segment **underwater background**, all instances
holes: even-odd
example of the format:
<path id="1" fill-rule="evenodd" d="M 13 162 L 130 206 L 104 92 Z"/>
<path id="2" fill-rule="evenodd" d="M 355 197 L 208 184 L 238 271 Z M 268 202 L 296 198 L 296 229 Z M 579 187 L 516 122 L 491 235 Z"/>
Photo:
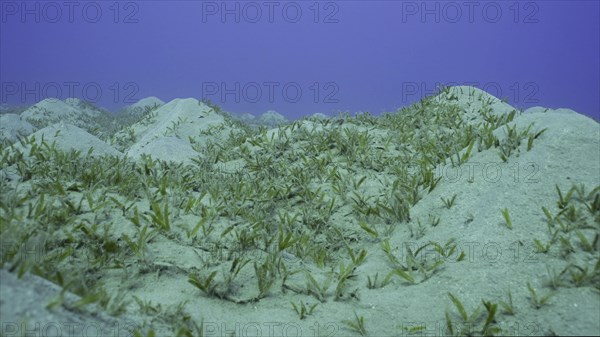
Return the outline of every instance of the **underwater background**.
<path id="1" fill-rule="evenodd" d="M 408 105 L 434 93 L 440 85 L 468 85 L 477 87 L 519 108 L 543 105 L 552 108 L 567 107 L 597 119 L 600 108 L 599 1 L 589 1 L 193 1 L 79 1 L 64 3 L 60 1 L 13 1 L 1 0 L 0 65 L 2 91 L 1 104 L 34 104 L 45 98 L 81 98 L 113 111 L 149 96 L 155 96 L 164 101 L 189 97 L 208 99 L 228 111 L 257 114 L 273 109 L 291 120 L 316 113 L 363 112 L 378 114 Z"/>

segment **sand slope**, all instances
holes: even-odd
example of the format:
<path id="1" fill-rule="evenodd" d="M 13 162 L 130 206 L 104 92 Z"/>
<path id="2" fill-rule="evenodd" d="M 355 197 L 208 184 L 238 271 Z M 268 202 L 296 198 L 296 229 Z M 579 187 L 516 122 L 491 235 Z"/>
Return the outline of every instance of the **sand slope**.
<path id="1" fill-rule="evenodd" d="M 31 140 L 35 139 L 35 141 L 39 146 L 43 140 L 49 145 L 56 144 L 56 148 L 68 152 L 72 150 L 79 151 L 84 155 L 91 149 L 91 155 L 96 156 L 108 155 L 117 156 L 122 156 L 124 155 L 95 136 L 80 128 L 74 125 L 68 124 L 64 122 L 59 122 L 46 127 L 35 132 L 26 138 Z M 27 153 L 31 145 L 23 146 L 19 143 L 15 143 L 14 148 Z"/>
<path id="2" fill-rule="evenodd" d="M 161 106 L 166 103 L 154 96 L 150 96 L 142 99 L 131 105 L 124 108 L 123 113 L 134 115 L 142 115 L 148 109 Z"/>
<path id="3" fill-rule="evenodd" d="M 131 336 L 134 330 L 139 327 L 136 322 L 138 319 L 124 317 L 114 318 L 100 311 L 97 306 L 91 306 L 88 311 L 77 312 L 58 306 L 51 308 L 46 308 L 45 304 L 53 302 L 60 296 L 62 288 L 38 276 L 27 274 L 21 279 L 4 269 L 0 269 L 0 313 L 3 325 L 2 331 L 5 336 L 30 334 L 43 335 L 82 336 L 93 334 L 99 336 Z M 66 293 L 64 298 L 72 303 L 82 299 L 70 293 Z"/>
<path id="4" fill-rule="evenodd" d="M 67 99 L 66 102 L 58 99 L 50 98 L 37 103 L 21 113 L 21 118 L 34 124 L 36 127 L 41 128 L 55 123 L 61 121 L 79 126 L 87 126 L 84 123 L 94 117 L 99 116 L 102 112 L 83 102 L 75 98 Z"/>
<path id="5" fill-rule="evenodd" d="M 126 152 L 127 156 L 136 159 L 145 154 L 167 161 L 186 162 L 199 155 L 192 147 L 192 143 L 204 144 L 209 140 L 221 139 L 227 135 L 230 129 L 227 125 L 223 116 L 217 114 L 205 104 L 195 99 L 176 99 L 162 106 L 156 110 L 154 115 L 143 121 L 132 126 L 133 134 L 136 141 Z"/>
<path id="6" fill-rule="evenodd" d="M 18 140 L 18 136 L 27 136 L 35 131 L 34 127 L 31 124 L 24 120 L 17 114 L 2 114 L 0 117 L 0 142 L 5 142 L 12 143 Z"/>

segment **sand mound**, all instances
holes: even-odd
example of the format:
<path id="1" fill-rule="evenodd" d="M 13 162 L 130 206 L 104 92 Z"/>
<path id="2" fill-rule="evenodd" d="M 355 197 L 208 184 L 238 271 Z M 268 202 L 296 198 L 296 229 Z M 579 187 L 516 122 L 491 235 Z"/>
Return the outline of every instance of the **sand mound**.
<path id="1" fill-rule="evenodd" d="M 197 156 L 192 148 L 192 144 L 204 144 L 210 140 L 222 140 L 227 136 L 231 128 L 224 117 L 216 113 L 205 104 L 193 98 L 187 99 L 176 99 L 164 105 L 139 123 L 133 124 L 129 130 L 135 142 L 126 152 L 127 156 L 138 159 L 143 153 L 154 157 L 153 149 L 161 149 L 161 159 L 179 162 L 192 156 Z"/>
<path id="2" fill-rule="evenodd" d="M 331 117 L 327 115 L 322 113 L 315 113 L 311 115 L 310 118 L 319 119 L 328 119 Z"/>
<path id="3" fill-rule="evenodd" d="M 55 143 L 57 148 L 65 151 L 78 150 L 84 155 L 92 148 L 93 149 L 91 155 L 95 156 L 108 155 L 120 156 L 124 155 L 112 147 L 88 132 L 74 125 L 61 122 L 44 128 L 33 133 L 28 138 L 34 137 L 36 143 L 40 145 L 43 139 L 48 145 Z M 14 145 L 16 149 L 27 153 L 30 145 L 23 146 L 18 143 Z"/>
<path id="4" fill-rule="evenodd" d="M 132 115 L 140 116 L 147 112 L 150 109 L 162 107 L 165 103 L 157 97 L 151 96 L 139 100 L 139 101 L 131 105 L 124 108 L 123 111 L 124 113 Z"/>
<path id="5" fill-rule="evenodd" d="M 65 102 L 58 99 L 49 98 L 41 101 L 21 113 L 21 118 L 29 122 L 38 128 L 42 128 L 61 121 L 67 123 L 79 126 L 85 128 L 89 127 L 90 122 L 95 118 L 99 117 L 103 112 L 92 105 L 88 103 L 75 98 L 70 98 Z"/>
<path id="6" fill-rule="evenodd" d="M 258 119 L 259 123 L 268 127 L 276 127 L 280 125 L 286 124 L 288 121 L 284 116 L 275 111 L 271 110 L 269 110 L 261 115 Z"/>
<path id="7" fill-rule="evenodd" d="M 249 123 L 247 124 L 254 123 L 256 120 L 256 116 L 250 113 L 243 113 L 238 116 L 235 116 L 233 117 L 245 123 Z"/>
<path id="8" fill-rule="evenodd" d="M 132 109 L 139 108 L 152 107 L 156 105 L 161 106 L 165 104 L 163 101 L 156 97 L 152 96 L 151 96 L 139 100 L 139 101 L 131 105 L 130 108 L 134 108 Z"/>
<path id="9" fill-rule="evenodd" d="M 102 110 L 90 103 L 76 98 L 67 98 L 64 102 L 68 105 L 74 108 L 84 115 L 91 117 L 97 117 L 106 112 L 107 111 Z"/>
<path id="10" fill-rule="evenodd" d="M 434 101 L 443 102 L 458 106 L 462 111 L 464 120 L 469 124 L 474 125 L 484 120 L 481 113 L 491 113 L 498 116 L 517 110 L 509 104 L 490 94 L 478 88 L 469 86 L 455 86 L 448 88 L 433 98 Z"/>
<path id="11" fill-rule="evenodd" d="M 19 136 L 26 136 L 34 132 L 35 128 L 28 122 L 22 119 L 19 115 L 15 114 L 2 114 L 0 117 L 0 143 L 4 142 L 11 143 L 16 142 Z"/>

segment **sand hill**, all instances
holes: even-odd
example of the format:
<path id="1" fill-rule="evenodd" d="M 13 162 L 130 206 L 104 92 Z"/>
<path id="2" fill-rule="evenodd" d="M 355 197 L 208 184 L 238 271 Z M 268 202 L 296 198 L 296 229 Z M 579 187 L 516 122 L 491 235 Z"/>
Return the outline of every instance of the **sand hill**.
<path id="1" fill-rule="evenodd" d="M 156 97 L 151 96 L 139 100 L 139 101 L 131 105 L 124 108 L 123 113 L 140 116 L 144 114 L 148 109 L 156 108 L 160 107 L 165 104 L 163 101 Z"/>
<path id="2" fill-rule="evenodd" d="M 284 116 L 272 110 L 269 110 L 261 115 L 259 118 L 259 122 L 266 126 L 271 127 L 276 127 L 280 125 L 282 125 L 288 122 L 289 122 Z"/>
<path id="3" fill-rule="evenodd" d="M 29 108 L 21 114 L 21 118 L 40 128 L 62 121 L 68 123 L 80 126 L 87 122 L 94 117 L 98 117 L 102 112 L 87 103 L 75 98 L 67 99 L 66 102 L 58 99 L 48 98 L 38 103 Z"/>
<path id="4" fill-rule="evenodd" d="M 148 115 L 140 122 L 133 125 L 120 133 L 116 137 L 129 137 L 130 147 L 125 143 L 125 153 L 130 157 L 136 159 L 143 155 L 149 155 L 163 160 L 181 162 L 187 162 L 200 155 L 199 151 L 194 150 L 194 144 L 202 144 L 208 141 L 222 141 L 228 134 L 231 129 L 224 116 L 218 114 L 205 104 L 195 99 L 176 99 L 158 108 Z"/>
<path id="5" fill-rule="evenodd" d="M 68 124 L 64 122 L 59 122 L 41 129 L 28 136 L 26 139 L 29 142 L 24 144 L 18 143 L 14 144 L 15 149 L 25 153 L 29 153 L 34 143 L 39 147 L 44 143 L 48 146 L 55 146 L 55 148 L 65 152 L 78 151 L 84 154 L 89 153 L 94 156 L 110 155 L 117 156 L 122 156 L 124 155 L 95 136 L 80 128 L 74 125 Z"/>

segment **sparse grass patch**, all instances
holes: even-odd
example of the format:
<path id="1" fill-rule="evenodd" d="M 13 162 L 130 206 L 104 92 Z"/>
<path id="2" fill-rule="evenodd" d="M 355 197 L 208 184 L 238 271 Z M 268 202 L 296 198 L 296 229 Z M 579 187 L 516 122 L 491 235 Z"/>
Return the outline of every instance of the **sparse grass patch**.
<path id="1" fill-rule="evenodd" d="M 512 230 L 512 222 L 507 208 L 505 208 L 501 210 L 502 215 L 505 221 L 506 226 L 510 229 Z"/>
<path id="2" fill-rule="evenodd" d="M 212 297 L 223 298 L 223 296 L 217 289 L 218 284 L 214 280 L 215 276 L 217 275 L 217 271 L 214 271 L 208 275 L 210 276 L 204 277 L 204 278 L 192 273 L 188 276 L 188 282 L 195 286 L 207 295 L 207 296 Z"/>
<path id="3" fill-rule="evenodd" d="M 354 313 L 355 317 L 354 320 L 343 320 L 342 323 L 348 327 L 351 330 L 358 333 L 363 336 L 367 336 L 367 333 L 364 316 L 359 317 L 357 313 L 355 311 Z"/>
<path id="4" fill-rule="evenodd" d="M 434 242 L 430 242 L 417 248 L 414 253 L 408 245 L 406 247 L 406 264 L 401 263 L 392 253 L 388 241 L 383 242 L 382 247 L 392 265 L 392 270 L 390 274 L 396 275 L 413 285 L 426 281 L 439 271 L 444 264 L 446 259 L 450 257 L 455 251 L 457 246 L 454 242 L 454 239 L 450 239 L 444 246 Z M 461 253 L 457 261 L 463 260 L 464 254 Z M 431 248 L 431 252 L 425 252 L 425 248 Z M 436 252 L 438 256 L 432 257 L 432 252 Z M 419 256 L 422 251 L 424 253 Z"/>
<path id="5" fill-rule="evenodd" d="M 534 134 L 530 134 L 528 140 L 527 151 L 530 151 L 533 147 L 533 141 L 541 136 L 547 129 L 548 128 L 545 128 L 539 131 Z"/>
<path id="6" fill-rule="evenodd" d="M 553 293 L 549 293 L 540 297 L 537 293 L 535 289 L 531 286 L 530 282 L 527 282 L 527 287 L 529 291 L 531 296 L 530 298 L 531 302 L 536 309 L 540 309 L 542 307 L 547 304 L 550 299 L 554 295 Z"/>
<path id="7" fill-rule="evenodd" d="M 313 276 L 309 272 L 304 272 L 307 280 L 306 285 L 306 292 L 314 296 L 318 300 L 323 303 L 326 302 L 327 292 L 331 284 L 332 279 L 329 277 L 321 283 L 317 282 Z"/>
<path id="8" fill-rule="evenodd" d="M 362 219 L 360 220 L 359 221 L 359 226 L 368 234 L 375 239 L 378 239 L 380 235 L 377 230 L 371 227 L 367 224 L 367 222 Z"/>
<path id="9" fill-rule="evenodd" d="M 515 308 L 513 302 L 512 294 L 509 288 L 507 291 L 507 296 L 508 300 L 507 302 L 501 301 L 498 303 L 502 306 L 504 314 L 511 315 L 511 316 L 515 314 Z"/>
<path id="10" fill-rule="evenodd" d="M 469 315 L 461 301 L 456 296 L 451 293 L 447 293 L 458 312 L 461 319 L 461 323 L 458 327 L 454 322 L 453 324 L 449 311 L 445 313 L 447 331 L 451 336 L 462 335 L 469 336 L 475 333 L 487 336 L 492 336 L 500 333 L 503 331 L 498 327 L 493 325 L 497 310 L 497 304 L 481 299 L 486 313 L 482 312 L 480 305 Z M 482 317 L 486 317 L 482 324 L 480 327 Z"/>
<path id="11" fill-rule="evenodd" d="M 168 202 L 164 202 L 162 208 L 161 207 L 158 202 L 152 200 L 151 205 L 151 211 L 150 216 L 156 228 L 160 229 L 168 233 L 171 229 L 169 209 Z"/>
<path id="12" fill-rule="evenodd" d="M 275 264 L 277 263 L 274 256 L 270 255 L 263 264 L 254 263 L 254 267 L 255 273 L 257 280 L 257 286 L 259 291 L 258 295 L 251 301 L 255 301 L 266 297 L 268 293 L 272 287 L 274 283 L 276 278 L 275 273 Z M 285 269 L 285 265 L 283 268 Z"/>
<path id="13" fill-rule="evenodd" d="M 555 290 L 568 284 L 568 282 L 564 281 L 563 278 L 567 271 L 568 271 L 568 267 L 563 269 L 560 273 L 557 273 L 555 269 L 551 269 L 548 265 L 547 267 L 548 281 L 547 285 L 548 285 L 553 289 Z"/>
<path id="14" fill-rule="evenodd" d="M 586 266 L 582 267 L 574 264 L 569 265 L 567 268 L 570 275 L 572 283 L 577 287 L 587 286 L 591 286 L 600 291 L 600 258 L 597 258 L 596 263 L 594 267 L 590 268 Z"/>
<path id="15" fill-rule="evenodd" d="M 319 303 L 315 303 L 307 307 L 304 303 L 300 301 L 299 304 L 294 304 L 296 303 L 291 302 L 291 304 L 294 310 L 298 315 L 300 319 L 301 320 L 305 319 L 307 316 L 311 315 L 318 304 Z"/>
<path id="16" fill-rule="evenodd" d="M 475 141 L 469 141 L 469 144 L 467 150 L 461 155 L 460 155 L 458 150 L 455 146 L 454 151 L 454 156 L 450 157 L 452 165 L 455 166 L 460 166 L 467 162 L 471 155 L 472 149 L 475 143 Z M 455 159 L 456 157 L 456 161 L 455 163 Z"/>
<path id="17" fill-rule="evenodd" d="M 454 205 L 456 200 L 457 194 L 455 194 L 450 198 L 446 199 L 442 197 L 441 198 L 446 208 L 449 209 Z"/>
<path id="18" fill-rule="evenodd" d="M 379 281 L 378 280 L 379 275 L 377 272 L 373 278 L 370 277 L 372 276 L 367 276 L 367 288 L 372 289 L 382 288 L 386 286 L 386 285 L 390 283 L 393 275 L 393 273 L 389 273 L 383 280 Z"/>
<path id="19" fill-rule="evenodd" d="M 122 238 L 139 259 L 139 260 L 147 264 L 146 257 L 146 244 L 149 242 L 158 234 L 156 230 L 148 230 L 148 226 L 146 225 L 140 229 L 138 227 L 138 233 L 137 240 L 133 241 L 127 234 L 123 234 Z"/>

